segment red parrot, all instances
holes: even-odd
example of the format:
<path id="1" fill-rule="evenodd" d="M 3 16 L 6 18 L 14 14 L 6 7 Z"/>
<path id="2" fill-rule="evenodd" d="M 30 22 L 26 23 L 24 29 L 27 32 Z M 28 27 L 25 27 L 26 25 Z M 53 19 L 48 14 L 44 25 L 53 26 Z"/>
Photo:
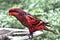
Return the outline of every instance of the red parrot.
<path id="1" fill-rule="evenodd" d="M 26 13 L 23 9 L 19 8 L 11 8 L 9 11 L 9 15 L 11 16 L 15 16 L 17 19 L 18 20 L 22 23 L 21 24 L 28 28 L 31 36 L 33 37 L 33 32 L 40 30 L 45 30 L 50 31 L 54 33 L 55 32 L 51 30 L 46 27 L 48 23 L 45 22 L 39 19 L 32 15 L 27 12 Z"/>

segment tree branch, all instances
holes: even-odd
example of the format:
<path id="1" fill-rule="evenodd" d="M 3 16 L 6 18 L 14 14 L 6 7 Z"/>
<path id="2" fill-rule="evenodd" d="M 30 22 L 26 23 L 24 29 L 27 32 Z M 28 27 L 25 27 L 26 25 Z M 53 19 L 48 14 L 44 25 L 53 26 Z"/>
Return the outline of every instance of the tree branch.
<path id="1" fill-rule="evenodd" d="M 0 39 L 3 40 L 28 40 L 29 39 L 28 34 L 29 34 L 29 30 L 27 29 L 19 29 L 7 28 L 0 28 Z M 33 37 L 35 37 L 43 34 L 43 32 L 39 31 L 33 33 Z"/>

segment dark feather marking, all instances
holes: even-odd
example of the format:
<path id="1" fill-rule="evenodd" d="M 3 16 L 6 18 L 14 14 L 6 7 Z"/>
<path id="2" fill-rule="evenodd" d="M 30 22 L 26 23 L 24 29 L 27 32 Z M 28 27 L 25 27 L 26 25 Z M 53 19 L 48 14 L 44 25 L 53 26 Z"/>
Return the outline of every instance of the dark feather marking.
<path id="1" fill-rule="evenodd" d="M 40 21 L 37 21 L 31 25 L 35 26 L 40 23 Z"/>
<path id="2" fill-rule="evenodd" d="M 8 12 L 14 12 L 19 13 L 21 11 L 17 10 L 11 10 Z"/>

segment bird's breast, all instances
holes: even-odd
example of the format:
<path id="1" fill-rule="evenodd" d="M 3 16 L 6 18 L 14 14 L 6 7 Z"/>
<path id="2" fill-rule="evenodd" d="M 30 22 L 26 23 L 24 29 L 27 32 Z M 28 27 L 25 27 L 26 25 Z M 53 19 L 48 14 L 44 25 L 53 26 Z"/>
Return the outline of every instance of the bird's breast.
<path id="1" fill-rule="evenodd" d="M 18 18 L 17 16 L 17 21 L 18 19 L 21 23 L 22 24 L 27 27 L 28 25 L 29 27 L 29 25 L 26 19 L 24 18 L 26 17 L 19 16 Z"/>

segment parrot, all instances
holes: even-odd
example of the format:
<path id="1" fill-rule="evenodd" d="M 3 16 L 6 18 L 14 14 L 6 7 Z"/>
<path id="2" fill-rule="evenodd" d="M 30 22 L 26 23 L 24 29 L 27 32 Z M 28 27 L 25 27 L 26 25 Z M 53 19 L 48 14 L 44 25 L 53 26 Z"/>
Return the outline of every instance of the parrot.
<path id="1" fill-rule="evenodd" d="M 33 37 L 33 33 L 36 31 L 40 30 L 44 30 L 49 31 L 55 33 L 54 31 L 47 28 L 48 24 L 48 22 L 44 22 L 44 21 L 39 19 L 33 15 L 32 15 L 28 12 L 25 11 L 21 8 L 10 8 L 8 12 L 9 12 L 9 16 L 13 16 L 16 17 L 17 21 L 18 19 L 20 23 L 26 27 L 27 27 L 30 33 L 30 36 Z"/>

